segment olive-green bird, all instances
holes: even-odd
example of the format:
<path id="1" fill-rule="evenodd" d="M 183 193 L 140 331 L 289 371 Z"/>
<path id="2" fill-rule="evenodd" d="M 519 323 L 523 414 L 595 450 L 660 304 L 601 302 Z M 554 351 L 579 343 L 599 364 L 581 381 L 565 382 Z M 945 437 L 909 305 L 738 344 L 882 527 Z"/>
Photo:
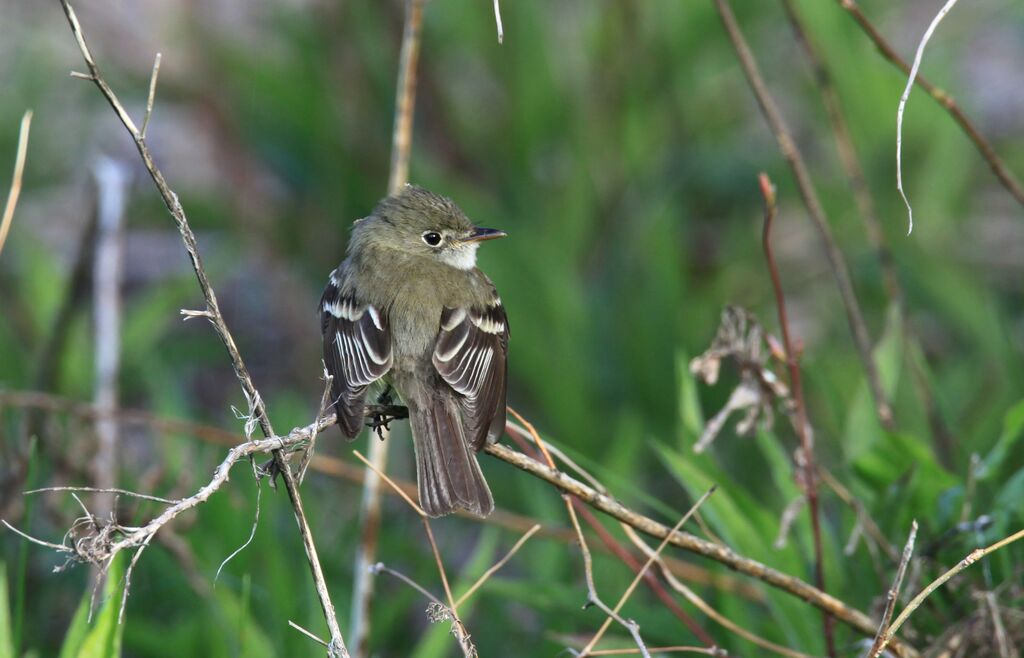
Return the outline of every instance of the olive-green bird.
<path id="1" fill-rule="evenodd" d="M 506 411 L 507 356 L 509 332 L 505 309 L 490 279 L 476 265 L 476 252 L 481 242 L 506 236 L 503 231 L 476 227 L 452 200 L 412 185 L 380 202 L 371 215 L 354 223 L 345 261 L 332 273 L 321 300 L 324 362 L 333 378 L 332 395 L 339 426 L 346 437 L 354 438 L 363 426 L 368 385 L 380 380 L 394 387 L 408 408 L 416 458 L 420 505 L 431 517 L 448 514 L 459 508 L 479 516 L 488 516 L 495 504 L 474 452 L 497 440 L 504 431 Z"/>

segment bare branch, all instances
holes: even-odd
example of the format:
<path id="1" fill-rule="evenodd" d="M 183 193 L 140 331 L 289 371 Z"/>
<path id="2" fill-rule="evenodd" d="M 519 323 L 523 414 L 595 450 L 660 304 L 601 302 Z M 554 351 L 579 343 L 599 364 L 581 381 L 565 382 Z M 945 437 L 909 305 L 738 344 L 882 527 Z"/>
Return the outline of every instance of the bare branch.
<path id="1" fill-rule="evenodd" d="M 33 114 L 31 110 L 27 110 L 24 114 L 20 123 L 18 143 L 16 153 L 14 170 L 12 176 L 12 182 L 0 222 L 0 251 L 1 253 L 12 223 L 14 213 L 21 189 L 31 122 Z"/>
<path id="2" fill-rule="evenodd" d="M 795 430 L 801 446 L 800 457 L 796 466 L 798 475 L 797 480 L 802 486 L 807 502 L 810 515 L 815 561 L 814 569 L 815 583 L 820 590 L 825 591 L 824 561 L 818 500 L 817 481 L 812 435 L 807 413 L 800 370 L 790 333 L 782 284 L 771 246 L 771 227 L 776 214 L 775 188 L 766 174 L 762 173 L 760 177 L 760 185 L 765 204 L 765 210 L 762 239 L 764 252 L 772 283 L 783 340 L 787 365 L 796 409 Z M 826 612 L 823 616 L 823 631 L 828 655 L 834 657 L 836 653 L 832 617 Z"/>
<path id="3" fill-rule="evenodd" d="M 141 129 L 141 138 L 145 139 L 149 122 L 152 114 L 154 104 L 155 94 L 162 56 L 161 53 L 157 53 L 155 57 L 154 63 L 151 75 L 145 115 Z"/>
<path id="4" fill-rule="evenodd" d="M 503 43 L 504 34 L 500 9 L 500 0 L 493 0 L 493 6 L 497 32 L 497 36 L 499 44 Z"/>
<path id="5" fill-rule="evenodd" d="M 641 579 L 665 548 L 672 533 L 677 532 L 696 511 L 715 491 L 715 486 L 704 493 L 683 516 L 672 529 L 670 534 L 666 535 L 653 554 L 651 555 L 620 598 L 613 610 L 617 614 L 635 589 Z M 596 645 L 606 631 L 613 617 L 609 616 L 582 651 L 582 655 L 587 655 Z"/>
<path id="6" fill-rule="evenodd" d="M 408 180 L 412 133 L 412 124 L 415 106 L 417 77 L 417 66 L 420 48 L 423 13 L 423 0 L 406 0 L 405 13 L 405 23 L 400 56 L 400 66 L 396 94 L 396 106 L 392 145 L 392 152 L 388 190 L 389 196 L 398 193 Z"/>
<path id="7" fill-rule="evenodd" d="M 92 79 L 132 137 L 143 162 L 180 232 L 206 303 L 211 322 L 229 354 L 233 366 L 246 398 L 253 405 L 252 416 L 256 418 L 265 436 L 277 439 L 263 403 L 220 311 L 216 296 L 203 266 L 196 239 L 177 196 L 169 187 L 162 173 L 156 166 L 144 137 L 130 117 L 117 96 L 103 78 L 88 47 L 78 19 L 69 0 L 60 1 Z M 320 604 L 331 635 L 328 656 L 348 656 L 311 533 L 304 511 L 297 483 L 289 465 L 279 450 L 272 451 L 276 471 L 281 474 L 293 509 Z M 207 497 L 215 488 L 208 491 Z"/>
<path id="8" fill-rule="evenodd" d="M 500 560 L 493 565 L 463 594 L 455 601 L 455 605 L 459 606 L 475 593 L 492 575 L 502 568 L 529 539 L 541 529 L 542 525 L 536 524 L 526 532 Z"/>
<path id="9" fill-rule="evenodd" d="M 654 559 L 666 581 L 704 614 L 719 624 L 741 637 L 755 644 L 760 647 L 790 658 L 812 658 L 808 655 L 771 642 L 751 633 L 715 610 L 675 576 L 667 566 L 662 556 L 656 554 L 631 527 L 625 524 L 621 524 L 623 529 L 632 542 L 646 554 Z"/>
<path id="10" fill-rule="evenodd" d="M 891 622 L 895 607 L 908 565 L 912 555 L 918 528 L 917 520 L 914 520 L 898 566 L 894 582 L 887 594 L 886 605 L 879 628 L 868 654 L 869 658 L 876 658 L 881 654 L 883 638 Z"/>

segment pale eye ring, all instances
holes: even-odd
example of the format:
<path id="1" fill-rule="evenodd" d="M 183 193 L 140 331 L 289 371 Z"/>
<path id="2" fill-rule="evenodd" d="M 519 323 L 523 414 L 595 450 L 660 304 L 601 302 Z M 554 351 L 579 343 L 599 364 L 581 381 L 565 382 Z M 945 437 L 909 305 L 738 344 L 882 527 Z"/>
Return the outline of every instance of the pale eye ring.
<path id="1" fill-rule="evenodd" d="M 434 231 L 428 231 L 422 234 L 422 241 L 429 246 L 434 247 L 438 246 L 441 242 L 442 238 L 438 232 Z"/>

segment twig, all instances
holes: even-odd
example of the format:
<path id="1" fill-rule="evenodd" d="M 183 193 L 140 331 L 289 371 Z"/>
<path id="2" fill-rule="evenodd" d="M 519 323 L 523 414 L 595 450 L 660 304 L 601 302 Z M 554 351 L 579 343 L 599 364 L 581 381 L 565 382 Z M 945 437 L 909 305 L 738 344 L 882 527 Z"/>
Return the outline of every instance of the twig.
<path id="1" fill-rule="evenodd" d="M 435 604 L 439 606 L 446 607 L 443 602 L 418 583 L 409 577 L 398 571 L 388 567 L 382 563 L 378 563 L 369 567 L 375 575 L 379 573 L 386 573 L 400 580 L 419 592 Z"/>
<path id="2" fill-rule="evenodd" d="M 798 469 L 802 468 L 802 477 L 797 476 L 807 500 L 811 523 L 815 561 L 814 572 L 816 586 L 825 592 L 824 557 L 822 545 L 816 471 L 813 444 L 803 391 L 800 370 L 790 333 L 783 289 L 771 245 L 771 227 L 776 214 L 775 189 L 767 175 L 763 173 L 758 177 L 765 204 L 765 211 L 762 237 L 765 256 L 772 283 L 790 378 L 790 384 L 796 408 L 795 430 L 801 446 L 802 463 L 797 464 Z M 827 654 L 832 657 L 836 656 L 833 622 L 832 618 L 826 611 L 823 615 L 823 630 Z"/>
<path id="3" fill-rule="evenodd" d="M 984 548 L 977 548 L 964 558 L 957 564 L 927 586 L 916 596 L 910 601 L 884 633 L 878 652 L 883 651 L 894 639 L 896 633 L 909 617 L 924 601 L 927 597 L 953 577 L 989 554 L 1023 538 L 1024 538 L 1024 528 L 1011 535 Z"/>
<path id="4" fill-rule="evenodd" d="M 380 522 L 380 481 L 376 474 L 386 472 L 389 430 L 384 427 L 378 442 L 370 434 L 369 457 L 375 467 L 364 480 L 360 509 L 360 537 L 355 561 L 350 634 L 356 656 L 368 656 L 368 645 L 370 630 L 370 614 L 374 592 L 374 578 L 369 566 L 376 562 Z M 417 66 L 420 47 L 423 15 L 423 0 L 405 0 L 405 17 L 397 78 L 391 159 L 388 186 L 388 195 L 397 194 L 408 181 L 417 77 Z"/>
<path id="5" fill-rule="evenodd" d="M 78 19 L 69 0 L 60 0 L 71 29 L 92 79 L 133 139 L 145 166 L 180 232 L 206 303 L 211 322 L 229 354 L 233 366 L 246 398 L 253 402 L 253 412 L 265 436 L 276 438 L 262 401 L 220 311 L 216 296 L 204 269 L 196 240 L 177 196 L 169 187 L 161 171 L 157 168 L 144 138 L 114 92 L 103 78 L 88 47 Z M 295 479 L 290 467 L 279 450 L 273 450 L 275 466 L 282 476 L 297 522 L 321 607 L 331 635 L 328 653 L 331 657 L 348 655 L 329 593 Z"/>
<path id="6" fill-rule="evenodd" d="M 894 582 L 887 594 L 886 603 L 879 628 L 868 654 L 869 658 L 877 658 L 882 650 L 882 639 L 891 621 L 902 584 L 913 552 L 918 526 L 916 520 L 914 520 L 898 566 Z"/>
<path id="7" fill-rule="evenodd" d="M 629 526 L 625 524 L 621 524 L 624 531 L 633 543 L 648 556 L 653 556 L 663 576 L 669 584 L 708 617 L 732 632 L 760 647 L 790 658 L 812 658 L 808 655 L 771 642 L 760 637 L 743 628 L 714 609 L 677 578 L 668 568 L 662 556 L 656 555 L 654 550 Z"/>
<path id="8" fill-rule="evenodd" d="M 1003 186 L 1020 204 L 1024 206 L 1024 189 L 1005 165 L 994 149 L 960 108 L 951 95 L 934 85 L 919 74 L 913 78 L 918 86 L 944 108 L 967 136 Z M 881 55 L 906 75 L 910 75 L 911 67 L 896 51 L 868 18 L 863 13 L 855 0 L 836 0 L 840 7 L 850 15 L 874 44 Z"/>
<path id="9" fill-rule="evenodd" d="M 481 587 L 492 575 L 502 568 L 529 539 L 541 529 L 541 525 L 535 524 L 522 536 L 502 558 L 481 575 L 471 587 L 455 601 L 455 605 L 459 606 Z"/>
<path id="10" fill-rule="evenodd" d="M 151 75 L 149 88 L 145 113 L 141 129 L 141 137 L 145 139 L 154 104 L 155 94 L 160 67 L 162 54 L 158 52 L 155 57 L 154 63 Z"/>
<path id="11" fill-rule="evenodd" d="M 924 50 L 934 31 L 945 16 L 955 5 L 958 0 L 948 0 L 933 19 L 919 43 L 906 85 L 900 98 L 897 113 L 896 157 L 897 163 L 897 188 L 906 206 L 908 214 L 908 235 L 913 231 L 913 217 L 911 205 L 903 186 L 902 167 L 902 131 L 904 110 L 915 80 L 923 57 Z"/>
<path id="12" fill-rule="evenodd" d="M 14 213 L 21 189 L 32 115 L 32 110 L 27 110 L 22 117 L 19 130 L 19 135 L 11 186 L 8 194 L 0 224 L 0 251 L 1 253 L 12 223 Z"/>
<path id="13" fill-rule="evenodd" d="M 353 451 L 354 455 L 401 496 L 405 501 L 418 515 L 422 521 L 443 586 L 448 604 L 444 606 L 453 623 L 452 630 L 466 658 L 476 657 L 476 650 L 470 639 L 470 635 L 458 615 L 457 605 L 453 597 L 445 569 L 430 524 L 430 518 L 419 505 L 382 471 L 378 470 L 374 464 L 357 451 Z"/>
<path id="14" fill-rule="evenodd" d="M 605 613 L 608 619 L 612 619 L 628 631 L 637 645 L 640 654 L 647 658 L 651 658 L 648 650 L 639 632 L 639 625 L 633 620 L 626 620 L 604 603 L 598 595 L 595 587 L 591 554 L 573 506 L 568 496 L 562 496 L 566 503 L 569 516 L 577 535 L 584 564 L 585 579 L 587 588 L 587 601 L 583 607 L 596 606 Z M 587 644 L 581 652 L 573 652 L 577 656 L 581 658 L 587 655 L 591 644 Z"/>
<path id="15" fill-rule="evenodd" d="M 870 337 L 856 295 L 845 259 L 834 239 L 823 207 L 817 195 L 802 155 L 790 133 L 781 114 L 760 73 L 756 60 L 740 29 L 728 0 L 714 0 L 724 26 L 760 108 L 778 143 L 780 150 L 790 166 L 804 204 L 820 236 L 840 293 L 848 323 L 875 405 L 876 414 L 882 427 L 890 430 L 894 429 L 893 412 L 884 391 L 872 351 Z"/>
<path id="16" fill-rule="evenodd" d="M 485 447 L 484 452 L 554 486 L 563 492 L 572 494 L 591 507 L 655 539 L 670 537 L 669 543 L 688 552 L 700 555 L 797 597 L 820 609 L 826 610 L 855 630 L 872 637 L 878 626 L 870 617 L 795 577 L 785 574 L 737 553 L 723 544 L 705 540 L 683 531 L 670 534 L 670 528 L 625 506 L 609 494 L 600 492 L 561 471 L 549 467 L 521 453 L 499 444 Z M 117 548 L 127 547 L 147 532 L 154 532 L 182 513 L 202 503 L 227 480 L 227 469 L 252 455 L 266 453 L 276 450 L 293 451 L 307 444 L 312 433 L 321 432 L 336 424 L 336 417 L 321 418 L 319 426 L 307 426 L 293 429 L 289 434 L 244 443 L 233 447 L 214 473 L 214 479 L 193 496 L 183 499 L 163 514 L 132 533 Z M 0 400 L 5 404 L 30 401 L 53 408 L 62 399 L 37 393 L 13 394 L 0 391 Z M 196 424 L 162 421 L 162 425 L 181 431 L 203 434 L 208 428 Z M 893 640 L 894 647 L 908 657 L 916 655 L 910 647 L 897 640 Z M 219 430 L 206 437 L 219 443 L 231 434 Z M 48 547 L 67 551 L 67 545 L 38 542 Z M 413 487 L 401 487 L 395 482 L 395 492 L 413 493 Z M 132 418 L 150 418 L 149 414 L 135 413 Z"/>
<path id="17" fill-rule="evenodd" d="M 613 609 L 613 612 L 618 613 L 632 594 L 639 582 L 648 571 L 651 566 L 660 555 L 668 543 L 669 534 L 661 542 L 655 551 L 648 559 L 627 588 Z M 686 512 L 672 529 L 671 533 L 677 532 L 693 514 L 714 492 L 717 487 L 713 486 L 695 502 L 693 506 Z M 588 655 L 603 636 L 612 621 L 613 617 L 609 616 L 581 652 L 583 656 Z"/>
<path id="18" fill-rule="evenodd" d="M 703 556 L 793 595 L 828 613 L 864 635 L 873 637 L 878 626 L 871 618 L 834 597 L 795 577 L 778 571 L 761 563 L 741 555 L 726 546 L 706 540 L 683 531 L 672 533 L 668 527 L 627 507 L 608 494 L 604 494 L 560 471 L 549 467 L 521 453 L 500 444 L 484 447 L 484 452 L 551 484 L 564 492 L 572 494 L 588 505 L 658 540 L 670 536 L 669 543 L 686 551 Z M 904 657 L 917 655 L 912 648 L 901 642 L 894 646 Z"/>
<path id="19" fill-rule="evenodd" d="M 325 647 L 329 647 L 328 643 L 324 641 L 320 638 L 311 632 L 299 625 L 290 620 L 288 622 L 289 626 L 298 631 L 307 637 L 320 644 Z"/>
<path id="20" fill-rule="evenodd" d="M 59 486 L 55 487 L 48 487 L 29 490 L 22 492 L 26 495 L 49 492 L 76 492 L 105 493 L 123 495 L 151 501 L 169 505 L 177 504 L 180 500 L 174 500 L 136 492 L 119 488 L 108 488 L 65 486 Z"/>
<path id="21" fill-rule="evenodd" d="M 388 195 L 397 194 L 408 181 L 409 165 L 412 135 L 412 125 L 415 106 L 417 79 L 417 66 L 420 48 L 423 13 L 423 0 L 406 0 L 404 29 L 400 55 L 400 61 L 396 95 L 396 108 L 393 132 L 392 153 L 388 189 Z"/>

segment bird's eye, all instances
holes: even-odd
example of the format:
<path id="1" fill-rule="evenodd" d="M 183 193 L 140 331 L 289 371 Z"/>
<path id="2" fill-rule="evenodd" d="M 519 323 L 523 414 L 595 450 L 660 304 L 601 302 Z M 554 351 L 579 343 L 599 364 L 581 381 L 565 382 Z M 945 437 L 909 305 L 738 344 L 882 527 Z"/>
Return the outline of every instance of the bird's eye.
<path id="1" fill-rule="evenodd" d="M 439 245 L 442 239 L 440 234 L 436 232 L 432 231 L 427 231 L 422 236 L 423 241 L 428 245 L 432 247 L 435 247 Z"/>

